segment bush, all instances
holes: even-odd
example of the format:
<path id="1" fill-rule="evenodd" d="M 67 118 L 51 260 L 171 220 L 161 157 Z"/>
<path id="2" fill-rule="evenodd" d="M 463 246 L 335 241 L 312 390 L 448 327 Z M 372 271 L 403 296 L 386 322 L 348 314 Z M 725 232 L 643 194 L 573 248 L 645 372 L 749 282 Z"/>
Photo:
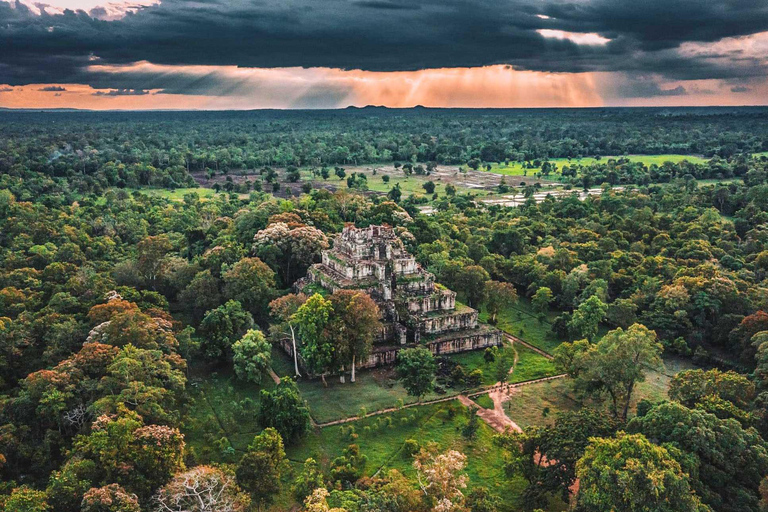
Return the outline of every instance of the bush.
<path id="1" fill-rule="evenodd" d="M 414 455 L 419 452 L 420 448 L 418 441 L 414 439 L 405 439 L 403 446 L 403 453 L 406 458 L 412 457 Z"/>

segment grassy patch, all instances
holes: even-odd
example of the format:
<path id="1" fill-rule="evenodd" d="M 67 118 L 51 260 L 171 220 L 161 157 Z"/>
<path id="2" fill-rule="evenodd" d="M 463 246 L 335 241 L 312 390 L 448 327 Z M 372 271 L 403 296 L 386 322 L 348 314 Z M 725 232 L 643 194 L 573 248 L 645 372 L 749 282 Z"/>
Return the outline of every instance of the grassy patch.
<path id="1" fill-rule="evenodd" d="M 522 428 L 534 425 L 541 426 L 551 424 L 555 417 L 556 413 L 575 410 L 580 406 L 580 402 L 572 395 L 570 385 L 565 379 L 556 379 L 549 381 L 523 386 L 515 389 L 509 400 L 504 403 L 503 407 L 509 417 Z"/>
<path id="2" fill-rule="evenodd" d="M 437 404 L 403 409 L 390 414 L 359 420 L 347 425 L 324 428 L 310 435 L 301 445 L 288 448 L 287 453 L 291 460 L 300 462 L 311 456 L 319 461 L 324 468 L 351 443 L 357 443 L 368 458 L 366 473 L 370 475 L 396 469 L 411 479 L 415 476 L 411 458 L 404 453 L 402 448 L 405 439 L 415 439 L 421 443 L 431 441 L 436 442 L 441 450 L 456 449 L 468 456 L 467 473 L 470 478 L 470 486 L 485 486 L 501 497 L 504 502 L 502 510 L 511 512 L 520 509 L 519 497 L 526 483 L 521 477 L 510 479 L 503 474 L 503 453 L 492 443 L 495 432 L 482 422 L 476 439 L 470 442 L 461 437 L 460 429 L 467 421 L 469 411 L 457 401 Z M 564 504 L 553 506 L 552 510 L 563 510 Z M 349 425 L 354 426 L 354 435 L 350 436 Z"/>
<path id="3" fill-rule="evenodd" d="M 533 425 L 547 425 L 553 421 L 557 413 L 577 409 L 585 405 L 600 405 L 595 403 L 586 404 L 573 392 L 571 380 L 567 379 L 554 380 L 520 387 L 514 390 L 513 394 L 508 401 L 504 403 L 504 408 L 510 418 L 522 427 Z M 639 400 L 646 399 L 656 401 L 668 398 L 667 392 L 670 380 L 674 375 L 683 370 L 693 368 L 692 364 L 684 359 L 672 358 L 665 358 L 665 369 L 658 371 L 648 371 L 645 380 L 637 385 L 631 405 L 631 416 Z"/>
<path id="4" fill-rule="evenodd" d="M 369 412 L 398 406 L 399 402 L 408 403 L 416 400 L 407 395 L 403 387 L 393 379 L 390 370 L 378 370 L 358 371 L 355 383 L 350 383 L 348 377 L 346 383 L 340 383 L 338 377 L 327 377 L 327 387 L 319 380 L 299 380 L 298 386 L 303 397 L 309 405 L 312 416 L 317 422 L 322 423 L 358 415 L 363 407 Z"/>
<path id="5" fill-rule="evenodd" d="M 327 376 L 327 387 L 318 379 L 298 379 L 297 384 L 302 395 L 309 405 L 312 417 L 319 423 L 326 423 L 335 420 L 357 416 L 363 407 L 368 413 L 415 402 L 415 398 L 408 395 L 403 387 L 396 380 L 393 367 L 384 367 L 371 370 L 362 370 L 357 372 L 355 383 L 351 383 L 347 374 L 347 383 L 340 383 L 338 376 Z M 479 368 L 483 374 L 481 385 L 491 385 L 496 383 L 495 373 L 496 363 L 486 363 L 483 357 L 484 352 L 480 350 L 446 356 L 462 365 L 466 373 Z M 546 358 L 527 350 L 521 359 L 519 373 L 513 374 L 515 378 L 525 380 L 534 375 L 540 375 L 544 368 L 538 358 L 547 363 Z M 293 375 L 293 363 L 282 350 L 274 348 L 272 368 L 280 376 Z M 460 388 L 449 388 L 446 395 L 431 393 L 424 397 L 424 401 L 450 395 L 456 395 L 467 390 Z M 515 352 L 510 346 L 505 346 L 503 350 L 511 368 Z"/>
<path id="6" fill-rule="evenodd" d="M 265 379 L 261 386 L 237 380 L 229 369 L 214 371 L 200 367 L 192 367 L 190 371 L 190 391 L 191 399 L 184 431 L 186 441 L 197 458 L 201 462 L 231 462 L 237 459 L 261 430 L 255 419 L 258 407 L 260 389 L 271 389 L 274 385 L 271 380 Z"/>
<path id="7" fill-rule="evenodd" d="M 394 171 L 390 169 L 379 171 L 374 175 L 372 169 L 347 168 L 347 177 L 353 172 L 366 175 L 368 190 L 380 193 L 387 193 L 398 183 L 404 198 L 411 195 L 424 196 L 431 200 L 432 194 L 427 194 L 423 186 L 427 181 L 432 181 L 435 185 L 434 193 L 441 197 L 445 197 L 445 186 L 448 181 L 443 181 L 440 176 L 432 175 L 413 175 L 406 177 L 402 171 Z M 302 171 L 302 180 L 312 182 L 314 187 L 321 187 L 325 185 L 332 185 L 340 189 L 347 189 L 346 179 L 339 180 L 333 173 L 326 181 L 319 178 L 313 177 L 309 171 Z M 466 187 L 459 183 L 453 183 L 458 193 L 472 192 L 477 195 L 484 195 L 488 192 L 482 189 Z M 385 182 L 381 177 L 385 175 L 389 175 L 389 181 Z"/>
<path id="8" fill-rule="evenodd" d="M 297 379 L 297 384 L 302 396 L 308 403 L 312 417 L 319 423 L 324 423 L 358 415 L 363 407 L 369 412 L 398 406 L 400 402 L 407 403 L 415 401 L 395 379 L 391 368 L 374 369 L 356 372 L 356 383 L 351 383 L 347 375 L 347 383 L 340 383 L 338 376 L 330 376 L 326 378 L 328 386 L 324 386 L 320 379 L 311 380 L 304 378 Z M 281 350 L 276 347 L 273 351 L 273 370 L 280 376 L 293 375 L 293 361 Z"/>
<path id="9" fill-rule="evenodd" d="M 550 353 L 563 341 L 557 338 L 551 329 L 551 324 L 560 312 L 552 310 L 542 316 L 533 311 L 528 298 L 522 296 L 515 305 L 504 309 L 498 314 L 496 327 L 503 331 L 520 338 L 534 346 Z M 486 310 L 480 312 L 480 321 L 488 321 L 488 315 Z"/>
<path id="10" fill-rule="evenodd" d="M 692 155 L 668 154 L 659 154 L 655 155 L 630 155 L 621 157 L 617 156 L 606 156 L 598 160 L 592 157 L 576 158 L 572 159 L 562 158 L 552 158 L 548 160 L 556 165 L 559 171 L 565 166 L 582 166 L 593 165 L 597 163 L 606 163 L 611 159 L 626 158 L 633 162 L 641 162 L 648 166 L 655 164 L 659 166 L 666 162 L 678 163 L 686 160 L 692 163 L 706 163 L 708 159 Z M 526 169 L 524 165 L 519 162 L 511 162 L 507 163 L 492 163 L 491 173 L 492 172 L 513 176 L 522 176 L 526 175 L 531 177 L 540 171 L 540 168 Z M 560 177 L 554 173 L 548 177 L 552 179 Z"/>
<path id="11" fill-rule="evenodd" d="M 193 193 L 197 193 L 201 199 L 209 199 L 216 196 L 215 190 L 208 188 L 198 187 L 200 188 L 181 188 L 173 189 L 151 188 L 147 188 L 135 189 L 151 197 L 161 197 L 176 201 L 183 201 L 184 194 Z"/>
<path id="12" fill-rule="evenodd" d="M 488 409 L 494 409 L 495 407 L 493 400 L 489 396 L 488 394 L 483 394 L 473 398 L 473 401 L 483 408 Z"/>
<path id="13" fill-rule="evenodd" d="M 476 369 L 481 369 L 483 376 L 481 382 L 482 385 L 486 386 L 495 384 L 498 380 L 496 377 L 497 365 L 496 361 L 488 363 L 484 360 L 484 350 L 467 352 L 456 354 L 452 354 L 447 357 L 455 361 L 463 367 L 466 373 L 468 373 Z M 497 355 L 497 361 L 499 357 L 505 357 L 507 362 L 507 371 L 511 368 L 515 354 L 511 347 L 506 345 L 501 348 L 500 354 Z"/>
<path id="14" fill-rule="evenodd" d="M 507 382 L 516 383 L 552 376 L 558 374 L 552 361 L 527 347 L 517 345 L 513 348 L 517 351 L 518 356 L 518 360 L 511 375 L 510 375 Z"/>

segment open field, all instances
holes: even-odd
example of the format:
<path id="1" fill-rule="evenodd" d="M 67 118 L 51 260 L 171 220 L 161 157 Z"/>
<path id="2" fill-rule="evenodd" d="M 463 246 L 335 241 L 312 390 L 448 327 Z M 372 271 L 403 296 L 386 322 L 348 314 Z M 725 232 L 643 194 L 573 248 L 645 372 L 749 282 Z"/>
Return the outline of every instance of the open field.
<path id="1" fill-rule="evenodd" d="M 215 190 L 208 188 L 200 187 L 198 188 L 181 188 L 173 189 L 151 188 L 145 188 L 135 191 L 138 191 L 151 197 L 162 197 L 176 201 L 182 201 L 185 195 L 189 193 L 197 193 L 201 199 L 208 199 L 216 196 L 217 192 Z"/>
<path id="2" fill-rule="evenodd" d="M 371 475 L 395 469 L 410 477 L 415 476 L 411 458 L 403 452 L 403 444 L 406 439 L 416 439 L 420 444 L 428 441 L 437 443 L 441 450 L 458 449 L 467 455 L 467 470 L 472 486 L 485 486 L 502 498 L 504 506 L 501 510 L 512 512 L 520 509 L 519 497 L 526 483 L 521 477 L 510 479 L 504 475 L 502 453 L 493 443 L 494 431 L 481 421 L 477 438 L 471 442 L 464 439 L 459 431 L 467 421 L 469 410 L 457 401 L 451 401 L 438 404 L 406 409 L 377 417 L 358 420 L 348 425 L 323 428 L 311 434 L 299 445 L 287 448 L 287 455 L 292 461 L 299 462 L 313 456 L 324 468 L 351 443 L 358 444 L 368 459 L 366 474 Z M 564 510 L 564 504 L 555 503 L 549 510 Z M 349 435 L 349 425 L 354 427 L 354 438 Z"/>
<path id="3" fill-rule="evenodd" d="M 297 384 L 303 398 L 307 401 L 313 418 L 318 424 L 359 415 L 363 407 L 368 413 L 415 402 L 415 398 L 408 395 L 400 383 L 395 380 L 393 367 L 358 371 L 356 383 L 351 383 L 348 376 L 346 383 L 340 383 L 338 376 L 327 376 L 327 387 L 318 379 L 298 379 Z M 556 372 L 550 361 L 538 354 L 524 347 L 505 346 L 502 353 L 506 355 L 510 368 L 514 360 L 516 350 L 518 360 L 517 365 L 509 378 L 509 382 L 519 382 L 552 375 Z M 482 350 L 449 355 L 448 357 L 462 365 L 466 373 L 478 368 L 483 372 L 482 385 L 493 385 L 498 381 L 495 377 L 496 363 L 485 363 Z M 273 368 L 279 376 L 293 375 L 292 361 L 280 350 L 276 348 L 273 351 Z M 425 396 L 423 400 L 430 400 L 446 396 L 457 395 L 466 390 L 461 388 L 448 388 L 445 395 L 431 393 Z"/>
<path id="4" fill-rule="evenodd" d="M 513 394 L 504 405 L 505 410 L 510 418 L 523 428 L 533 425 L 547 425 L 553 422 L 557 413 L 579 409 L 582 405 L 582 401 L 574 394 L 569 379 L 558 379 L 516 388 Z M 645 399 L 656 401 L 667 398 L 667 388 L 672 377 L 680 371 L 694 367 L 690 362 L 682 359 L 667 357 L 665 361 L 665 369 L 661 371 L 649 371 L 644 382 L 638 384 L 631 407 L 632 412 L 640 400 Z"/>
<path id="5" fill-rule="evenodd" d="M 637 155 L 615 156 L 604 156 L 599 159 L 592 157 L 575 158 L 571 159 L 565 158 L 552 158 L 547 161 L 557 165 L 558 170 L 562 169 L 565 164 L 572 167 L 580 165 L 584 166 L 599 163 L 605 163 L 611 159 L 626 158 L 633 162 L 641 162 L 648 166 L 655 164 L 660 166 L 665 162 L 670 162 L 677 163 L 686 160 L 692 163 L 705 163 L 709 159 L 698 156 L 692 155 L 668 154 L 660 154 L 656 155 Z M 535 173 L 539 172 L 541 168 L 526 168 L 524 163 L 516 162 L 496 163 L 491 164 L 491 172 L 512 176 L 522 176 L 526 175 L 531 176 Z"/>
<path id="6" fill-rule="evenodd" d="M 561 343 L 551 330 L 551 324 L 560 313 L 555 310 L 551 310 L 541 317 L 534 311 L 527 297 L 520 297 L 517 303 L 510 307 L 503 309 L 498 315 L 496 327 L 503 331 L 520 338 L 534 346 L 550 353 Z M 481 321 L 487 321 L 488 317 L 487 311 L 481 311 L 480 316 Z"/>

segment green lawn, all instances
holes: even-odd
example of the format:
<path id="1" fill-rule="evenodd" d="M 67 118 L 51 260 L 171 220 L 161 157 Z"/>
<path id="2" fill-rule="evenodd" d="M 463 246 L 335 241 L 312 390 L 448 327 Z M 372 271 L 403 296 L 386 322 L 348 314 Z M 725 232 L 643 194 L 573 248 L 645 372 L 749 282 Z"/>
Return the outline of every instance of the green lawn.
<path id="1" fill-rule="evenodd" d="M 347 377 L 347 383 L 340 383 L 338 376 L 327 377 L 327 387 L 318 379 L 298 379 L 297 384 L 302 396 L 308 403 L 312 417 L 319 423 L 326 423 L 335 420 L 359 415 L 363 407 L 367 413 L 414 402 L 415 398 L 408 395 L 400 383 L 396 381 L 392 367 L 378 369 L 357 371 L 356 383 L 351 383 Z M 508 382 L 520 382 L 556 374 L 551 362 L 542 356 L 524 347 L 506 346 L 502 349 L 511 367 L 516 349 L 518 356 L 518 363 Z M 447 356 L 463 366 L 467 373 L 477 368 L 481 369 L 483 373 L 482 385 L 492 385 L 496 383 L 496 363 L 485 363 L 482 351 L 473 351 Z M 292 361 L 277 348 L 273 352 L 273 368 L 279 376 L 293 375 Z M 447 393 L 452 395 L 461 393 L 466 390 L 455 388 L 448 388 Z M 442 396 L 431 392 L 423 400 L 430 400 Z"/>
<path id="2" fill-rule="evenodd" d="M 497 365 L 496 361 L 487 364 L 484 358 L 484 350 L 479 350 L 475 351 L 467 352 L 446 356 L 450 359 L 460 364 L 467 373 L 479 368 L 483 374 L 481 384 L 485 386 L 494 385 L 498 380 L 496 377 Z M 511 367 L 514 360 L 514 351 L 508 346 L 504 346 L 500 351 L 497 357 L 504 357 L 506 361 L 506 370 L 508 371 Z"/>
<path id="3" fill-rule="evenodd" d="M 661 165 L 667 161 L 677 163 L 686 160 L 693 163 L 706 163 L 708 159 L 692 155 L 668 154 L 661 154 L 657 155 L 628 155 L 623 157 L 633 162 L 641 162 L 648 166 L 654 164 Z M 522 176 L 526 174 L 531 177 L 540 170 L 539 168 L 531 169 L 525 169 L 524 164 L 517 162 L 509 162 L 509 166 L 504 162 L 491 164 L 491 172 L 514 176 Z M 572 159 L 562 158 L 552 158 L 548 160 L 556 165 L 559 171 L 566 165 L 573 167 L 580 165 L 584 166 L 599 163 L 606 163 L 608 160 L 620 158 L 619 156 L 605 156 L 598 160 L 592 157 L 576 158 Z M 557 178 L 559 175 L 552 174 L 549 178 Z"/>
<path id="4" fill-rule="evenodd" d="M 180 188 L 174 189 L 152 188 L 131 189 L 131 193 L 136 190 L 151 197 L 163 197 L 175 201 L 183 201 L 184 194 L 193 193 L 197 193 L 201 199 L 208 199 L 213 197 L 217 194 L 214 189 L 208 188 L 201 187 L 197 188 Z"/>
<path id="5" fill-rule="evenodd" d="M 337 376 L 327 377 L 327 387 L 318 379 L 298 379 L 297 384 L 302 396 L 308 403 L 312 417 L 319 423 L 326 423 L 335 420 L 359 415 L 362 407 L 367 413 L 414 402 L 415 398 L 408 395 L 400 383 L 396 381 L 392 367 L 358 371 L 355 383 L 351 383 L 347 376 L 347 382 L 342 384 Z M 556 374 L 550 361 L 538 354 L 524 347 L 507 345 L 502 349 L 510 368 L 515 358 L 515 350 L 519 361 L 514 371 L 509 378 L 509 382 L 519 382 Z M 462 365 L 467 373 L 479 368 L 484 374 L 480 385 L 492 385 L 496 383 L 496 363 L 485 363 L 483 350 L 448 355 L 448 357 Z M 276 347 L 273 351 L 273 369 L 280 376 L 293 375 L 293 364 L 289 357 Z M 447 388 L 447 395 L 455 395 L 467 390 L 458 388 Z M 423 400 L 430 400 L 444 395 L 430 393 Z"/>
<path id="6" fill-rule="evenodd" d="M 494 409 L 495 405 L 493 401 L 487 393 L 473 398 L 473 401 L 483 408 L 488 409 Z"/>
<path id="7" fill-rule="evenodd" d="M 351 443 L 357 443 L 368 458 L 366 474 L 371 475 L 396 469 L 410 478 L 414 477 L 412 459 L 402 451 L 405 439 L 414 439 L 420 442 L 436 442 L 441 450 L 456 449 L 467 455 L 467 472 L 472 486 L 485 486 L 502 498 L 504 505 L 501 510 L 510 512 L 520 510 L 519 497 L 526 483 L 519 477 L 510 479 L 503 474 L 503 454 L 493 443 L 494 431 L 482 422 L 476 439 L 470 443 L 461 436 L 461 428 L 467 421 L 469 411 L 456 400 L 443 403 L 405 409 L 386 415 L 356 421 L 350 424 L 325 428 L 311 434 L 300 445 L 287 448 L 288 457 L 293 461 L 300 462 L 311 456 L 319 461 L 324 468 Z M 565 504 L 554 504 L 551 510 L 564 510 Z M 350 436 L 349 425 L 354 426 L 354 433 Z"/>
<path id="8" fill-rule="evenodd" d="M 543 356 L 523 346 L 513 346 L 506 342 L 497 357 L 503 357 L 507 363 L 506 368 L 508 372 L 517 357 L 517 364 L 513 372 L 508 378 L 508 382 L 515 383 L 553 375 L 556 373 L 553 364 Z M 457 354 L 453 354 L 448 357 L 462 365 L 467 373 L 475 369 L 479 369 L 483 372 L 482 385 L 487 386 L 496 384 L 498 380 L 497 376 L 498 366 L 496 361 L 487 364 L 484 359 L 484 351 L 481 350 Z"/>
<path id="9" fill-rule="evenodd" d="M 514 348 L 518 354 L 518 361 L 512 373 L 508 379 L 508 383 L 517 383 L 552 376 L 558 374 L 552 361 L 524 346 L 515 346 Z"/>
<path id="10" fill-rule="evenodd" d="M 312 417 L 318 424 L 359 415 L 362 406 L 369 412 L 397 406 L 401 403 L 409 403 L 415 401 L 395 379 L 391 368 L 380 369 L 357 371 L 355 383 L 350 383 L 348 376 L 345 384 L 340 383 L 338 376 L 330 376 L 326 378 L 328 386 L 324 386 L 320 379 L 298 379 L 297 384 L 302 396 L 308 403 Z M 273 352 L 273 370 L 280 376 L 293 375 L 293 363 L 285 353 L 276 348 Z"/>
<path id="11" fill-rule="evenodd" d="M 554 421 L 555 415 L 559 412 L 578 409 L 582 406 L 582 402 L 572 390 L 571 383 L 568 379 L 558 379 L 550 381 L 523 386 L 516 389 L 508 402 L 503 405 L 509 417 L 522 427 L 533 425 L 546 425 Z M 670 380 L 674 375 L 683 370 L 693 368 L 690 362 L 679 358 L 665 357 L 665 368 L 660 371 L 649 371 L 644 382 L 638 384 L 631 403 L 632 412 L 640 400 L 645 399 L 656 401 L 668 398 L 667 392 Z"/>
<path id="12" fill-rule="evenodd" d="M 518 337 L 538 348 L 550 353 L 563 341 L 558 339 L 551 330 L 551 322 L 559 315 L 559 311 L 551 310 L 541 319 L 533 310 L 527 297 L 521 297 L 516 304 L 501 311 L 498 315 L 496 328 Z M 480 314 L 480 321 L 488 321 L 487 311 L 483 310 Z"/>
<path id="13" fill-rule="evenodd" d="M 270 389 L 275 385 L 268 379 L 259 386 L 236 379 L 229 369 L 216 371 L 193 366 L 190 370 L 189 387 L 190 392 L 189 417 L 184 427 L 185 440 L 200 462 L 231 462 L 241 455 L 253 438 L 261 429 L 254 418 L 258 409 L 259 389 Z"/>

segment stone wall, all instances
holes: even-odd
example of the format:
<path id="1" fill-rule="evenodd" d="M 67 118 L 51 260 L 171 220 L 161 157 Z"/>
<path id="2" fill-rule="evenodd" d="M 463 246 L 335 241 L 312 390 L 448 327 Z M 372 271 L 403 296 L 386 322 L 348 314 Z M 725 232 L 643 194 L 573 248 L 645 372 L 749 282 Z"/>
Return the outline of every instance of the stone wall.
<path id="1" fill-rule="evenodd" d="M 427 295 L 422 295 L 410 297 L 406 297 L 399 299 L 406 303 L 407 310 L 412 314 L 421 315 L 433 312 L 454 310 L 456 293 L 452 291 L 444 289 L 435 289 Z"/>
<path id="2" fill-rule="evenodd" d="M 473 310 L 468 312 L 442 315 L 427 318 L 419 322 L 418 330 L 423 334 L 428 334 L 452 331 L 468 329 L 474 329 L 477 325 L 478 313 Z"/>

